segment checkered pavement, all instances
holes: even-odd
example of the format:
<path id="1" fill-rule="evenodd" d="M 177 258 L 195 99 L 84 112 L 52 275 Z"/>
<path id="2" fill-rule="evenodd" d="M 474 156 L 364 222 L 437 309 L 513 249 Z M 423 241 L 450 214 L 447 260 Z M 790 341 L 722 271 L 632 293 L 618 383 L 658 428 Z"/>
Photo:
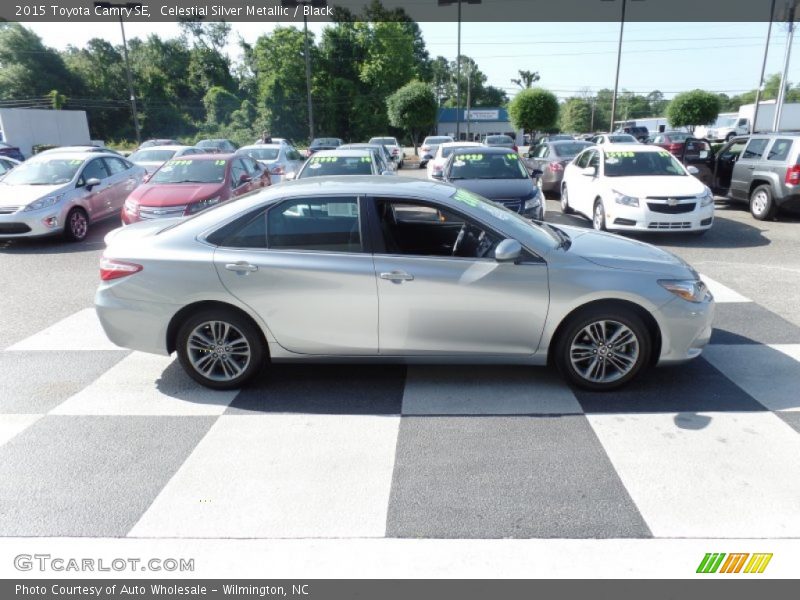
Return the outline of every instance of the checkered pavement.
<path id="1" fill-rule="evenodd" d="M 192 383 L 173 359 L 122 350 L 108 343 L 90 307 L 0 352 L 0 536 L 57 536 L 265 538 L 480 538 L 799 537 L 800 529 L 800 329 L 718 282 L 705 278 L 718 301 L 716 331 L 704 355 L 688 365 L 652 370 L 649 376 L 614 394 L 595 394 L 569 388 L 552 370 L 528 367 L 303 365 L 276 366 L 254 386 L 238 392 L 211 392 Z"/>

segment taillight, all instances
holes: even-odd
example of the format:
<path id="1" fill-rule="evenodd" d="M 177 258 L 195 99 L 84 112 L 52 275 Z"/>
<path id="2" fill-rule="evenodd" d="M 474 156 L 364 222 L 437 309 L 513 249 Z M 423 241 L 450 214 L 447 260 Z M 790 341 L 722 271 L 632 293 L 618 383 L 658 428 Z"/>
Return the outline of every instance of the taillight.
<path id="1" fill-rule="evenodd" d="M 275 175 L 281 175 L 285 174 L 285 170 L 283 166 L 284 165 L 277 165 L 270 169 L 270 174 Z"/>
<path id="2" fill-rule="evenodd" d="M 512 145 L 512 150 L 513 148 L 514 152 L 518 152 L 518 146 L 516 145 Z"/>
<path id="3" fill-rule="evenodd" d="M 102 257 L 100 261 L 100 275 L 102 280 L 105 281 L 121 278 L 134 274 L 143 270 L 143 266 L 138 264 L 115 260 Z"/>
<path id="4" fill-rule="evenodd" d="M 785 178 L 785 183 L 789 185 L 796 185 L 800 184 L 800 165 L 791 165 L 787 170 Z"/>
<path id="5" fill-rule="evenodd" d="M 671 143 L 667 145 L 667 150 L 672 153 L 675 154 L 679 153 L 682 149 L 682 144 L 680 143 Z"/>
<path id="6" fill-rule="evenodd" d="M 548 164 L 552 172 L 553 171 L 562 171 L 564 170 L 564 166 L 559 162 L 552 162 Z"/>

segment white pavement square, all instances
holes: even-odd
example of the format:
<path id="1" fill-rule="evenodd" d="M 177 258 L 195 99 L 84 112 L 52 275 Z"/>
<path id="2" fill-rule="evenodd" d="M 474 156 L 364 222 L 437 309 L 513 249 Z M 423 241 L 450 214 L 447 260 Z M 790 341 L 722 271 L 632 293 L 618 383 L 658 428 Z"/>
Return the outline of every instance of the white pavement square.
<path id="1" fill-rule="evenodd" d="M 1 446 L 20 433 L 32 425 L 44 415 L 38 414 L 0 414 L 0 446 Z"/>
<path id="2" fill-rule="evenodd" d="M 740 294 L 734 290 L 711 278 L 701 272 L 700 277 L 704 281 L 714 297 L 716 303 L 752 302 L 752 300 Z"/>
<path id="3" fill-rule="evenodd" d="M 133 352 L 85 388 L 53 409 L 50 414 L 77 415 L 166 415 L 184 416 L 221 415 L 235 398 L 239 391 L 215 391 L 201 386 L 189 378 L 178 365 L 176 358 Z"/>
<path id="4" fill-rule="evenodd" d="M 781 411 L 800 411 L 800 344 L 768 345 L 711 345 L 706 348 L 703 355 L 710 363 L 743 390 L 770 410 Z"/>
<path id="5" fill-rule="evenodd" d="M 655 537 L 800 537 L 800 436 L 776 415 L 767 411 L 742 413 L 672 413 L 587 415 L 588 419 L 626 488 Z"/>
<path id="6" fill-rule="evenodd" d="M 400 416 L 273 415 L 221 416 L 129 533 L 133 537 L 380 537 L 385 535 L 387 516 Z"/>
<path id="7" fill-rule="evenodd" d="M 111 342 L 107 337 L 101 326 L 94 308 L 87 308 L 71 315 L 59 321 L 47 328 L 7 348 L 6 351 L 69 351 L 124 350 Z"/>
<path id="8" fill-rule="evenodd" d="M 583 413 L 582 408 L 569 388 L 559 376 L 544 368 L 512 366 L 414 366 L 408 368 L 402 407 L 403 415 L 463 415 L 566 414 Z"/>

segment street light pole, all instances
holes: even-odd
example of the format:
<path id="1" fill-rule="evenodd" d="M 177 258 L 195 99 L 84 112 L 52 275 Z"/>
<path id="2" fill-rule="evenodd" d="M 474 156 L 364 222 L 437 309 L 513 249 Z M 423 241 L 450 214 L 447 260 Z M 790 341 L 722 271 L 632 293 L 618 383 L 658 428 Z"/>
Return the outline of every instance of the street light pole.
<path id="1" fill-rule="evenodd" d="M 616 108 L 620 70 L 622 45 L 626 7 L 627 0 L 622 0 L 622 4 L 619 36 L 617 57 L 615 81 L 614 89 L 612 99 L 611 113 L 609 130 L 614 132 L 614 125 L 616 114 Z"/>
<path id="2" fill-rule="evenodd" d="M 138 114 L 134 89 L 132 72 L 131 70 L 122 14 L 120 13 L 119 18 L 123 43 L 123 52 L 126 69 L 128 89 L 137 144 L 138 146 L 141 142 L 141 133 L 138 118 Z M 130 2 L 128 3 L 115 4 L 111 2 L 95 2 L 94 6 L 100 8 L 126 8 L 131 9 L 140 8 L 143 4 Z"/>
<path id="3" fill-rule="evenodd" d="M 772 130 L 775 132 L 779 131 L 785 95 L 789 65 L 790 63 L 791 49 L 794 33 L 794 28 L 795 8 L 793 3 L 788 13 L 788 30 L 783 69 L 773 122 Z M 752 128 L 755 129 L 755 121 Z"/>
<path id="4" fill-rule="evenodd" d="M 460 141 L 461 103 L 460 83 L 461 63 L 461 0 L 458 0 L 458 9 L 457 42 L 457 81 L 456 85 L 457 89 L 457 100 L 456 123 L 456 140 Z"/>
<path id="5" fill-rule="evenodd" d="M 471 106 L 471 84 L 472 64 L 467 71 L 467 88 L 466 111 L 466 138 L 468 142 L 470 139 L 470 124 L 471 118 L 470 114 Z"/>
<path id="6" fill-rule="evenodd" d="M 309 144 L 314 138 L 314 129 L 311 84 L 311 75 L 310 58 L 308 32 L 307 21 L 307 17 L 304 13 L 304 24 L 305 66 L 305 70 L 307 89 L 307 104 L 309 127 Z"/>
<path id="7" fill-rule="evenodd" d="M 758 87 L 756 91 L 752 129 L 751 133 L 756 133 L 757 120 L 761 95 L 765 82 L 765 73 L 767 62 L 773 20 L 776 0 L 772 0 L 770 9 L 768 30 L 765 45 L 765 47 Z"/>

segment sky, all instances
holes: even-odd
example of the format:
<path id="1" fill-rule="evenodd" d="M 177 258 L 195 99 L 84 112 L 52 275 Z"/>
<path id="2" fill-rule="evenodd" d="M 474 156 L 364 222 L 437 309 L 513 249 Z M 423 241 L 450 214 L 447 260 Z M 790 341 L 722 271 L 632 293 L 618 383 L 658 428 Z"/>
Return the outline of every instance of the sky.
<path id="1" fill-rule="evenodd" d="M 645 94 L 658 88 L 668 99 L 678 92 L 699 88 L 731 95 L 753 89 L 758 85 L 768 23 L 632 23 L 625 23 L 619 89 Z M 463 22 L 461 26 L 461 53 L 475 59 L 491 85 L 505 89 L 511 97 L 517 88 L 510 80 L 517 76 L 517 69 L 538 71 L 541 77 L 538 84 L 564 99 L 584 89 L 613 88 L 620 23 L 537 23 L 533 22 L 491 23 Z M 80 47 L 92 37 L 101 37 L 118 44 L 122 41 L 118 23 L 22 23 L 40 35 L 46 45 L 62 50 L 70 44 Z M 419 23 L 431 57 L 441 55 L 453 60 L 457 55 L 457 23 Z M 241 58 L 237 43 L 240 36 L 250 43 L 276 26 L 274 22 L 258 23 L 233 23 L 228 52 L 233 61 Z M 787 33 L 787 25 L 773 24 L 766 74 L 782 71 Z M 155 33 L 163 37 L 176 37 L 180 33 L 176 23 L 126 23 L 126 36 L 130 39 Z M 789 70 L 789 81 L 800 82 L 800 56 L 795 56 Z M 326 23 L 309 23 L 309 29 L 318 36 Z"/>

